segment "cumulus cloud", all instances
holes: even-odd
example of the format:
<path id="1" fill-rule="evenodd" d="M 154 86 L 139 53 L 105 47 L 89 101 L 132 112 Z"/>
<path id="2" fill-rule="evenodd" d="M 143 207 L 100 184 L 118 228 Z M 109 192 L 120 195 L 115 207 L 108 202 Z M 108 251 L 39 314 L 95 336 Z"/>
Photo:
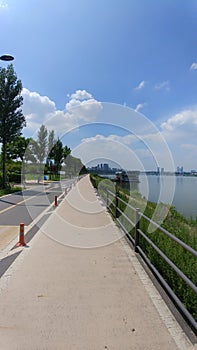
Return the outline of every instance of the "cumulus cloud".
<path id="1" fill-rule="evenodd" d="M 122 136 L 117 135 L 113 134 L 106 136 L 100 134 L 90 137 L 82 139 L 81 147 L 80 147 L 74 153 L 85 161 L 87 161 L 88 158 L 93 159 L 94 156 L 99 157 L 103 157 L 107 155 L 107 158 L 119 163 L 122 161 L 127 169 L 142 169 L 142 168 L 151 170 L 156 168 L 157 161 L 161 161 L 161 165 L 167 169 L 172 171 L 172 168 L 169 169 L 169 155 L 167 151 L 167 145 L 164 145 L 162 135 L 159 131 L 154 133 L 138 135 L 130 134 Z M 134 155 L 137 160 L 139 168 L 136 168 L 137 164 L 135 160 L 133 163 L 129 157 L 131 153 Z M 83 153 L 85 149 L 85 154 Z"/>
<path id="2" fill-rule="evenodd" d="M 46 96 L 42 96 L 37 92 L 33 92 L 25 88 L 24 87 L 22 92 L 23 100 L 23 114 L 25 115 L 27 123 L 27 128 L 23 130 L 26 134 L 28 131 L 28 136 L 32 136 L 33 134 L 37 132 L 41 124 L 44 124 L 47 128 L 55 130 L 56 135 L 60 135 L 68 130 L 78 126 L 81 123 L 86 122 L 90 122 L 94 120 L 98 112 L 101 110 L 102 106 L 100 102 L 93 98 L 91 94 L 84 90 L 78 90 L 74 93 L 70 95 L 70 99 L 66 105 L 64 110 L 58 110 L 56 107 L 55 102 L 51 100 Z"/>
<path id="3" fill-rule="evenodd" d="M 166 89 L 164 90 L 169 91 L 170 90 L 169 81 L 163 81 L 161 82 L 160 82 L 155 85 L 155 89 L 158 90 Z"/>
<path id="4" fill-rule="evenodd" d="M 135 88 L 135 90 L 141 90 L 143 87 L 144 89 L 145 83 L 144 79 L 143 81 L 140 82 Z"/>
<path id="5" fill-rule="evenodd" d="M 190 69 L 193 70 L 197 70 L 197 62 L 195 62 L 191 64 Z"/>
<path id="6" fill-rule="evenodd" d="M 75 156 L 81 158 L 84 164 L 87 164 L 93 161 L 97 162 L 98 159 L 108 159 L 108 161 L 115 162 L 120 168 L 139 169 L 144 170 L 143 164 L 137 156 L 135 151 L 128 147 L 124 144 L 105 137 L 101 135 L 97 135 L 97 136 L 79 144 L 71 153 Z"/>
<path id="7" fill-rule="evenodd" d="M 197 108 L 193 109 L 190 109 L 184 110 L 174 115 L 161 124 L 161 128 L 164 132 L 168 132 L 172 133 L 173 131 L 174 136 L 178 135 L 180 132 L 185 134 L 186 137 L 191 136 L 191 132 L 196 134 L 197 130 Z"/>
<path id="8" fill-rule="evenodd" d="M 71 94 L 70 98 L 72 99 L 79 100 L 88 100 L 93 98 L 93 96 L 85 90 L 77 90 L 75 93 Z"/>
<path id="9" fill-rule="evenodd" d="M 161 124 L 161 132 L 164 137 L 168 143 L 169 146 L 174 156 L 177 165 L 184 164 L 185 169 L 189 170 L 197 168 L 196 154 L 197 150 L 197 137 L 196 139 L 197 131 L 197 106 L 189 109 L 183 110 L 173 115 Z"/>
<path id="10" fill-rule="evenodd" d="M 67 112 L 73 120 L 82 120 L 86 122 L 90 122 L 95 120 L 98 112 L 102 109 L 102 103 L 98 101 L 93 98 L 91 98 L 87 100 L 80 100 L 75 98 L 71 98 L 69 102 L 66 105 L 66 110 Z"/>
<path id="11" fill-rule="evenodd" d="M 23 111 L 24 115 L 35 114 L 45 119 L 48 114 L 51 113 L 55 112 L 56 108 L 55 103 L 48 98 L 47 96 L 42 96 L 38 93 L 36 92 L 32 92 L 25 88 L 24 87 L 22 91 L 23 101 Z"/>

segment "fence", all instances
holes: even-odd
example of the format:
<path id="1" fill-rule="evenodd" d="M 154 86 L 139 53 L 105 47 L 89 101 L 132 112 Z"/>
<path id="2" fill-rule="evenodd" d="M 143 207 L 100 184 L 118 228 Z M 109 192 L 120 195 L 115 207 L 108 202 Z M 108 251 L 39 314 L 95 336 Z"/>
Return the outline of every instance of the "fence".
<path id="1" fill-rule="evenodd" d="M 146 221 L 153 226 L 158 230 L 182 247 L 191 254 L 195 257 L 197 257 L 197 251 L 182 241 L 174 235 L 140 212 L 141 209 L 135 208 L 121 198 L 120 198 L 117 189 L 115 193 L 107 189 L 106 194 L 106 204 L 108 209 L 115 218 L 118 223 L 125 233 L 126 235 L 133 245 L 136 253 L 140 254 L 151 270 L 160 282 L 163 287 L 181 312 L 190 325 L 196 335 L 197 333 L 197 323 L 191 313 L 187 309 L 182 302 L 169 285 L 158 270 L 150 260 L 147 255 L 143 248 L 143 244 L 141 244 L 142 239 L 146 241 L 159 255 L 176 273 L 187 285 L 194 293 L 197 298 L 197 286 L 183 273 L 179 267 L 175 265 L 171 259 L 154 243 L 152 241 L 145 232 L 142 231 L 141 226 L 141 221 L 142 219 Z M 134 221 L 126 215 L 124 211 L 120 209 L 121 205 L 120 204 L 127 207 L 133 214 Z M 124 222 L 128 222 L 128 224 L 132 226 L 134 231 L 134 237 L 132 237 L 127 228 L 125 224 L 121 222 L 120 217 L 124 218 Z"/>

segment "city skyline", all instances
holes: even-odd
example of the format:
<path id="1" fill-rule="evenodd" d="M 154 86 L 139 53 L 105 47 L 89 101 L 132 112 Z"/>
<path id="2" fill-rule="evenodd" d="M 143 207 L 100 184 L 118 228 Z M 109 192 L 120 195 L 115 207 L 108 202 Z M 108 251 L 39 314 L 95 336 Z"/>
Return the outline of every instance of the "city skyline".
<path id="1" fill-rule="evenodd" d="M 110 173 L 114 173 L 122 170 L 127 171 L 131 171 L 131 169 L 127 169 L 117 168 L 112 165 L 111 167 L 110 164 L 106 163 L 100 163 L 87 167 L 87 170 L 91 172 L 96 172 L 106 174 Z M 178 166 L 176 170 L 172 173 L 178 175 L 183 175 L 187 174 L 196 175 L 197 177 L 197 170 L 193 169 L 192 168 L 189 172 L 184 170 L 183 166 Z M 163 168 L 161 168 L 157 167 L 157 169 L 153 169 L 149 171 L 144 171 L 147 173 L 155 174 L 158 175 L 168 174 L 170 173 Z M 139 171 L 139 169 L 132 169 L 132 171 Z"/>

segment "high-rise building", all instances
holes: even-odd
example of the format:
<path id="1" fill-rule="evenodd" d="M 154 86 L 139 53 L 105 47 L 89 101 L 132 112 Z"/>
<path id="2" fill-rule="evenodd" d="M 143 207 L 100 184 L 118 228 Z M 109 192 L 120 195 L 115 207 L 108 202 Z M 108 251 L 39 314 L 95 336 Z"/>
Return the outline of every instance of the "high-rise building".
<path id="1" fill-rule="evenodd" d="M 104 171 L 108 171 L 109 169 L 109 164 L 105 164 L 107 163 L 103 164 Z"/>

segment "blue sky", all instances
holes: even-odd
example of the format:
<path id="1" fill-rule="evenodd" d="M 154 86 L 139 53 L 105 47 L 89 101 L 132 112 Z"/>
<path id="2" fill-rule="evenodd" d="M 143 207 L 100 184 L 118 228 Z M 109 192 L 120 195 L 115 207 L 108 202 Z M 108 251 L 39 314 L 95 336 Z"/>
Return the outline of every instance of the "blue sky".
<path id="1" fill-rule="evenodd" d="M 133 133 L 133 119 L 124 134 L 121 127 L 94 125 L 100 119 L 99 104 L 106 103 L 122 105 L 123 111 L 125 106 L 133 109 L 156 126 L 153 137 L 159 132 L 161 140 L 165 139 L 173 158 L 175 166 L 183 166 L 186 170 L 197 169 L 197 43 L 196 37 L 197 29 L 197 0 L 189 0 L 68 0 L 51 1 L 46 0 L 0 0 L 0 20 L 1 54 L 8 53 L 15 57 L 14 64 L 17 75 L 23 82 L 24 110 L 28 123 L 23 135 L 30 136 L 35 135 L 40 124 L 44 123 L 50 128 L 54 128 L 57 134 L 62 134 L 75 127 L 75 131 L 70 131 L 64 139 L 73 150 L 73 154 L 81 157 L 83 161 L 88 162 L 88 157 L 84 158 L 84 151 L 92 159 L 99 157 L 95 149 L 103 149 L 103 157 L 118 162 L 123 158 L 124 150 L 120 159 L 116 159 L 116 149 L 120 149 L 120 141 L 136 154 L 145 169 L 149 169 L 157 165 L 162 166 L 162 160 L 158 160 L 156 155 L 153 163 L 143 151 L 144 147 L 139 150 L 139 142 L 130 144 L 125 136 Z M 124 164 L 127 168 L 131 167 L 128 157 Z M 141 138 L 145 138 L 145 133 L 138 130 Z M 153 154 L 158 151 L 157 146 L 154 150 L 150 150 Z M 71 109 L 77 106 L 77 110 L 74 114 Z M 105 155 L 106 149 L 111 150 L 111 153 Z M 92 146 L 84 150 L 84 144 Z M 89 108 L 88 116 L 86 113 L 88 104 Z M 148 152 L 151 145 L 146 145 Z M 1 66 L 7 66 L 2 61 Z M 86 127 L 81 127 L 85 121 Z M 167 169 L 167 162 L 163 161 Z M 113 148 L 111 144 L 113 138 Z"/>

